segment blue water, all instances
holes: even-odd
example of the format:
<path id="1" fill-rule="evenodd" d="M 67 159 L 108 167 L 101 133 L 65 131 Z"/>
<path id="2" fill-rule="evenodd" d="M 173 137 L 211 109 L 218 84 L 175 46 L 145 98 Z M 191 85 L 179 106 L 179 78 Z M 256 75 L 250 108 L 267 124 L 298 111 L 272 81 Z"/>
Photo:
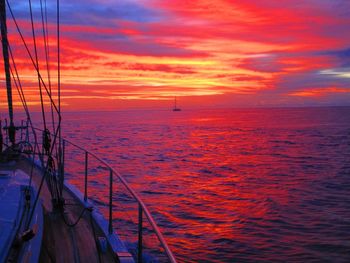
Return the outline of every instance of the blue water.
<path id="1" fill-rule="evenodd" d="M 64 135 L 88 149 L 95 152 L 120 172 L 137 191 L 151 210 L 175 255 L 180 262 L 350 262 L 350 107 L 331 107 L 327 108 L 246 109 L 186 110 L 181 112 L 163 111 L 70 112 L 64 114 Z M 95 168 L 95 175 L 91 176 L 90 195 L 104 207 L 107 197 L 101 192 L 107 188 L 106 173 Z M 123 210 L 116 204 L 115 211 L 116 222 L 128 213 L 127 218 L 136 216 L 130 207 Z M 83 171 L 83 153 L 74 152 L 69 158 L 78 160 L 74 167 L 75 171 Z M 127 201 L 128 197 L 116 192 L 115 199 Z M 69 178 L 79 186 L 79 179 Z M 133 238 L 126 238 L 133 245 Z M 154 244 L 152 240 L 145 246 Z"/>

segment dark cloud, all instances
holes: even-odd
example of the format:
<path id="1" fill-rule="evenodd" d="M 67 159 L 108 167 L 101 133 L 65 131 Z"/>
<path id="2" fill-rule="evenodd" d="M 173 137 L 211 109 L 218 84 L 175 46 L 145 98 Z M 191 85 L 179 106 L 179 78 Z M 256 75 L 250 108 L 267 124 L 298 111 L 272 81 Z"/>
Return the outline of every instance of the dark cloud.
<path id="1" fill-rule="evenodd" d="M 150 9 L 134 1 L 96 1 L 92 0 L 74 1 L 65 0 L 60 2 L 61 23 L 71 25 L 88 25 L 108 27 L 111 26 L 115 26 L 115 20 L 122 20 L 133 21 L 141 23 L 152 22 L 158 21 L 161 17 L 161 13 L 154 9 Z M 10 5 L 17 18 L 29 18 L 29 8 L 28 1 L 20 1 L 10 0 Z M 47 1 L 48 20 L 52 23 L 56 21 L 56 1 Z M 32 6 L 35 17 L 39 17 L 41 13 L 40 1 L 32 1 Z M 42 1 L 43 5 L 46 1 Z"/>
<path id="2" fill-rule="evenodd" d="M 340 50 L 334 50 L 322 52 L 321 54 L 326 55 L 333 56 L 337 58 L 339 60 L 340 64 L 339 66 L 342 67 L 346 67 L 344 68 L 350 67 L 350 48 L 346 49 Z"/>
<path id="3" fill-rule="evenodd" d="M 282 76 L 276 83 L 276 86 L 279 88 L 275 91 L 276 93 L 287 94 L 296 90 L 305 90 L 317 88 L 327 88 L 331 87 L 346 88 L 350 88 L 350 78 L 340 78 L 334 75 L 324 74 L 319 73 L 321 72 L 311 71 L 310 72 L 306 72 L 294 74 L 290 74 Z"/>

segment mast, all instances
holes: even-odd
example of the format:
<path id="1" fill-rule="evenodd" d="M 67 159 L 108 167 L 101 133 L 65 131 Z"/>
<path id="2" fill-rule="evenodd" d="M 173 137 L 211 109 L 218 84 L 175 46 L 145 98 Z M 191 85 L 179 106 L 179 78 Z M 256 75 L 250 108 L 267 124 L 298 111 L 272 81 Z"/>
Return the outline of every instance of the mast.
<path id="1" fill-rule="evenodd" d="M 9 113 L 10 123 L 9 127 L 7 127 L 9 132 L 9 138 L 13 146 L 15 143 L 15 127 L 13 121 L 13 111 L 12 92 L 11 79 L 10 72 L 9 55 L 9 51 L 8 47 L 9 45 L 7 36 L 6 13 L 6 7 L 5 0 L 0 0 L 0 15 L 1 29 L 2 47 L 4 63 L 5 74 L 6 80 L 7 98 L 8 102 L 8 109 Z"/>
<path id="2" fill-rule="evenodd" d="M 178 108 L 177 107 L 177 101 L 175 96 L 174 100 L 175 98 L 175 104 L 174 109 Z"/>

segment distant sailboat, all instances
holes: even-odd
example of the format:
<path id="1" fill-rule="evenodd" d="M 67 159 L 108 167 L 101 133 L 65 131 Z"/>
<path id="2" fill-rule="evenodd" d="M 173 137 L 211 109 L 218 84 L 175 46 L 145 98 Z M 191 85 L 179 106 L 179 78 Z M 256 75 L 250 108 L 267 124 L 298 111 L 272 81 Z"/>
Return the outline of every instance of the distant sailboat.
<path id="1" fill-rule="evenodd" d="M 177 105 L 177 100 L 175 96 L 174 101 L 174 106 L 173 111 L 181 111 L 181 108 L 178 108 Z"/>

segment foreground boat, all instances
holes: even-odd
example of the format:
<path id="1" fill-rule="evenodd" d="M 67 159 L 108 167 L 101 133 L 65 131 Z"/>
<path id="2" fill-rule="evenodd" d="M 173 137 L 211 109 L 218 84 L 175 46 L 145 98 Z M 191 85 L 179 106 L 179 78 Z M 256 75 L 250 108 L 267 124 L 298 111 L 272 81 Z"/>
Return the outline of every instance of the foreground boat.
<path id="1" fill-rule="evenodd" d="M 108 233 L 108 229 L 104 229 L 105 224 L 103 217 L 95 211 L 89 202 L 83 202 L 76 191 L 68 185 L 64 186 L 63 196 L 67 203 L 63 211 L 53 209 L 49 191 L 44 184 L 41 193 L 39 203 L 33 212 L 30 208 L 34 206 L 35 199 L 38 187 L 43 176 L 43 170 L 39 167 L 33 167 L 31 162 L 24 156 L 19 155 L 1 163 L 1 186 L 4 192 L 1 198 L 2 207 L 1 212 L 1 227 L 9 226 L 1 236 L 1 262 L 47 262 L 113 262 L 117 260 L 121 262 L 135 262 L 115 233 Z M 31 186 L 29 186 L 30 173 L 32 178 Z M 28 221 L 32 215 L 33 220 Z"/>
<path id="2" fill-rule="evenodd" d="M 63 189 L 64 207 L 60 209 L 55 206 L 51 198 L 50 191 L 45 183 L 43 183 L 44 171 L 39 161 L 33 161 L 27 151 L 23 152 L 9 148 L 2 152 L 0 156 L 0 222 L 2 233 L 0 240 L 0 247 L 1 262 L 135 262 L 142 262 L 143 222 L 144 217 L 148 220 L 167 256 L 167 261 L 172 262 L 176 261 L 150 213 L 144 203 L 121 176 L 106 163 L 94 154 L 67 140 L 63 140 L 63 145 L 69 144 L 85 151 L 86 160 L 85 167 L 89 166 L 88 160 L 89 156 L 96 159 L 110 171 L 109 183 L 109 217 L 107 221 L 104 217 L 88 198 L 88 169 L 85 170 L 84 186 L 85 194 L 82 193 L 75 187 L 65 181 Z M 134 198 L 139 207 L 138 222 L 138 235 L 137 250 L 133 256 L 113 229 L 113 219 L 112 210 L 114 206 L 112 197 L 113 193 L 113 182 L 117 178 Z M 38 200 L 37 191 L 41 185 L 40 197 Z"/>
<path id="3" fill-rule="evenodd" d="M 30 52 L 19 28 L 9 2 L 0 0 L 1 35 L 8 104 L 9 120 L 3 128 L 0 120 L 0 262 L 141 262 L 145 260 L 144 252 L 144 221 L 148 221 L 149 227 L 158 239 L 166 256 L 166 260 L 170 262 L 176 262 L 174 257 L 148 209 L 139 197 L 127 183 L 123 177 L 95 154 L 72 142 L 65 140 L 61 135 L 60 68 L 59 15 L 57 11 L 57 48 L 58 59 L 57 102 L 53 98 L 53 92 L 51 86 L 47 87 L 40 71 L 36 52 L 35 30 L 32 15 L 32 6 L 29 0 L 32 30 L 35 48 L 35 56 Z M 38 76 L 38 83 L 40 94 L 43 127 L 39 128 L 34 124 L 24 94 L 15 62 L 7 36 L 6 13 L 6 3 L 20 37 Z M 121 184 L 137 205 L 137 241 L 136 248 L 132 251 L 128 248 L 113 227 L 114 187 L 116 183 Z M 108 185 L 104 194 L 108 199 L 107 220 L 87 194 L 93 191 L 89 189 L 89 173 L 94 168 L 91 162 L 92 158 L 108 172 Z M 65 151 L 68 144 L 82 152 L 85 160 L 84 164 L 83 193 L 65 180 L 66 168 L 65 157 L 75 155 Z M 22 102 L 27 121 L 18 126 L 14 115 L 11 79 L 15 85 Z M 47 107 L 42 97 L 46 94 L 50 103 L 52 129 L 49 128 L 45 114 Z M 47 41 L 48 24 L 43 23 L 44 40 Z M 46 41 L 43 45 L 48 48 Z"/>

